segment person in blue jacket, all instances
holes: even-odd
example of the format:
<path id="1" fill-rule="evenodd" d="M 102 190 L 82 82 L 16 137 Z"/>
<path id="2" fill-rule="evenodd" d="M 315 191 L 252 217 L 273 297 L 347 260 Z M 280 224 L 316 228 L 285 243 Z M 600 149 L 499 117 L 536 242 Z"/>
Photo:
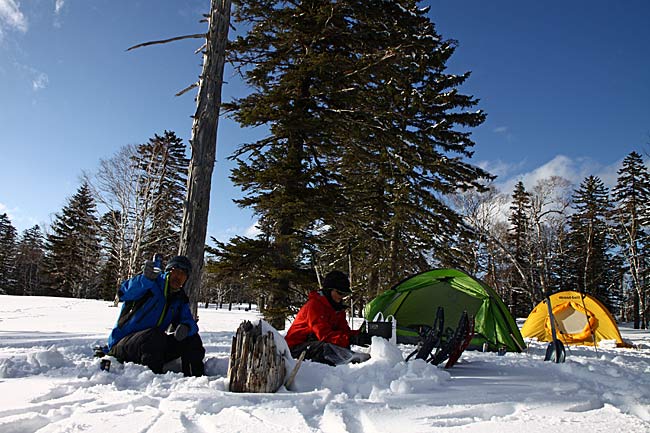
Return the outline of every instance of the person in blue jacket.
<path id="1" fill-rule="evenodd" d="M 146 261 L 142 273 L 122 283 L 118 292 L 119 299 L 123 304 L 117 321 L 108 339 L 109 354 L 121 362 L 132 362 L 148 366 L 154 373 L 161 374 L 165 363 L 180 357 L 184 376 L 202 376 L 204 372 L 204 362 L 205 350 L 198 332 L 198 326 L 191 313 L 188 298 L 182 288 L 191 272 L 192 266 L 188 258 L 184 256 L 175 256 L 168 262 L 163 273 L 155 272 L 153 261 Z"/>

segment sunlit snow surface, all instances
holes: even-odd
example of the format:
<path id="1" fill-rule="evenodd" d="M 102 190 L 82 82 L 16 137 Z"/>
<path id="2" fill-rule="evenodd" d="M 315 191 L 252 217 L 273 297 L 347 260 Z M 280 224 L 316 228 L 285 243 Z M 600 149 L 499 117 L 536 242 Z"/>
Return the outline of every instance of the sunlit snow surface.
<path id="1" fill-rule="evenodd" d="M 92 345 L 104 343 L 119 311 L 107 302 L 61 298 L 0 296 L 0 432 L 93 432 L 102 433 L 235 432 L 252 433 L 275 432 L 342 432 L 363 433 L 386 432 L 473 432 L 528 433 L 556 431 L 569 432 L 650 432 L 650 333 L 621 326 L 622 337 L 638 346 L 635 350 L 611 347 L 569 347 L 564 365 L 543 361 L 547 343 L 530 342 L 528 353 L 499 356 L 493 353 L 465 352 L 454 368 L 447 370 L 419 361 L 403 362 L 413 346 L 396 346 L 376 337 L 368 350 L 372 358 L 365 363 L 332 367 L 304 361 L 290 392 L 283 388 L 276 394 L 238 394 L 228 392 L 226 375 L 232 337 L 242 320 L 258 321 L 256 311 L 199 309 L 199 324 L 206 349 L 206 378 L 186 378 L 174 371 L 160 376 L 139 365 L 112 363 L 110 372 L 100 371 L 98 359 L 92 357 Z"/>

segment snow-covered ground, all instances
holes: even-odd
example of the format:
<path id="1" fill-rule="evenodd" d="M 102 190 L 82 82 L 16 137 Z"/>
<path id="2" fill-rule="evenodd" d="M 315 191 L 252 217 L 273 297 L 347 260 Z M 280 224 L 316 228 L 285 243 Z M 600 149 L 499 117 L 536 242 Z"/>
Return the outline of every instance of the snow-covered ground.
<path id="1" fill-rule="evenodd" d="M 240 394 L 228 392 L 226 376 L 231 339 L 241 321 L 258 319 L 256 312 L 199 309 L 199 324 L 207 352 L 207 377 L 187 379 L 178 373 L 155 375 L 146 368 L 135 364 L 112 365 L 110 372 L 99 371 L 99 361 L 92 356 L 92 345 L 103 343 L 119 312 L 107 302 L 59 298 L 0 296 L 0 433 L 29 432 L 95 432 L 100 433 L 235 432 L 252 433 L 275 432 L 349 432 L 353 433 L 396 432 L 498 432 L 502 433 L 569 432 L 650 432 L 650 333 L 621 326 L 623 337 L 637 345 L 636 349 L 569 347 L 564 365 L 543 361 L 546 343 L 532 342 L 527 353 L 498 356 L 493 353 L 465 352 L 456 366 L 447 370 L 419 361 L 403 362 L 412 347 L 393 345 L 375 337 L 370 348 L 371 360 L 366 363 L 333 367 L 307 362 L 303 363 L 291 392 L 283 388 L 275 394 Z"/>

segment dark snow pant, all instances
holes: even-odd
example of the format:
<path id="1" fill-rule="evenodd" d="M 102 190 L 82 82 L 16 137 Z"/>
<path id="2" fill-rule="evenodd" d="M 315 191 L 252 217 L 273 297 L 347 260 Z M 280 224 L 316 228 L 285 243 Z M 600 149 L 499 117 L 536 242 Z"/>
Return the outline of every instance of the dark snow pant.
<path id="1" fill-rule="evenodd" d="M 151 328 L 128 335 L 111 348 L 110 354 L 122 362 L 132 362 L 145 365 L 157 374 L 162 374 L 164 364 L 180 357 L 182 365 L 182 370 L 185 376 L 204 376 L 204 366 L 203 361 L 205 353 L 201 338 L 198 334 L 188 337 L 181 341 L 177 341 L 174 337 L 157 328 Z"/>
<path id="2" fill-rule="evenodd" d="M 353 352 L 348 349 L 327 342 L 319 341 L 309 341 L 298 344 L 290 349 L 292 357 L 296 359 L 299 358 L 302 352 L 306 351 L 304 359 L 333 366 L 344 363 Z"/>

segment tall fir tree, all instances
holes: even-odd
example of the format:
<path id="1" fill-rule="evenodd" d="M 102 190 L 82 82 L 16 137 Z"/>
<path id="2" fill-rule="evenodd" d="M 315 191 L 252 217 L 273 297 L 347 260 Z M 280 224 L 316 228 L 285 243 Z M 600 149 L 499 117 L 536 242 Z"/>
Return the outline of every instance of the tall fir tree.
<path id="1" fill-rule="evenodd" d="M 84 182 L 58 215 L 56 215 L 51 227 L 51 233 L 47 236 L 46 245 L 46 267 L 51 279 L 51 286 L 48 294 L 54 296 L 85 298 L 97 298 L 99 285 L 98 272 L 101 266 L 100 260 L 101 254 L 95 203 L 88 184 Z"/>
<path id="2" fill-rule="evenodd" d="M 157 134 L 146 143 L 137 147 L 138 156 L 137 163 L 143 173 L 142 181 L 155 186 L 153 190 L 150 220 L 143 244 L 143 259 L 149 259 L 155 253 L 162 253 L 166 255 L 175 255 L 178 250 L 184 202 L 187 186 L 187 173 L 189 161 L 185 155 L 186 147 L 182 140 L 172 131 L 165 130 L 162 136 Z M 149 165 L 155 165 L 159 168 L 154 171 L 146 170 Z"/>
<path id="3" fill-rule="evenodd" d="M 16 267 L 15 271 L 17 286 L 19 294 L 26 295 L 42 295 L 42 285 L 44 281 L 44 268 L 43 264 L 44 258 L 44 236 L 39 226 L 36 225 L 31 228 L 24 231 L 21 235 L 16 247 Z"/>
<path id="4" fill-rule="evenodd" d="M 611 213 L 609 191 L 600 178 L 593 175 L 585 178 L 573 195 L 574 211 L 570 221 L 570 244 L 568 254 L 572 278 L 569 286 L 580 292 L 594 295 L 611 309 L 610 288 L 614 285 L 610 275 L 614 274 L 609 254 L 611 243 L 608 231 L 608 219 Z"/>
<path id="5" fill-rule="evenodd" d="M 116 211 L 110 211 L 101 216 L 99 223 L 99 231 L 104 259 L 99 278 L 100 283 L 99 292 L 100 299 L 110 300 L 114 300 L 116 292 L 124 278 L 121 272 L 121 265 L 126 259 L 121 256 L 125 253 L 119 248 L 122 244 L 121 233 L 117 223 L 122 220 L 120 212 Z"/>
<path id="6" fill-rule="evenodd" d="M 106 272 L 102 272 L 103 287 L 116 286 L 110 273 L 115 273 L 114 278 L 118 282 L 130 277 L 140 271 L 143 261 L 158 252 L 168 257 L 176 254 L 179 247 L 179 233 L 186 190 L 188 160 L 185 156 L 186 145 L 171 131 L 166 131 L 161 135 L 156 134 L 144 144 L 123 146 L 111 159 L 101 161 L 99 169 L 92 179 L 86 176 L 86 181 L 92 185 L 94 197 L 107 210 L 102 217 L 101 229 L 105 250 L 108 255 Z"/>
<path id="7" fill-rule="evenodd" d="M 647 290 L 648 232 L 649 215 L 648 208 L 650 201 L 650 176 L 641 156 L 636 152 L 632 152 L 622 161 L 622 167 L 618 171 L 617 183 L 612 192 L 616 204 L 613 213 L 613 217 L 616 227 L 615 233 L 617 245 L 621 248 L 622 255 L 625 257 L 627 272 L 632 290 L 631 294 L 634 326 L 635 329 L 646 329 L 648 322 Z"/>
<path id="8" fill-rule="evenodd" d="M 358 268 L 371 270 L 366 286 L 380 292 L 407 275 L 431 266 L 432 258 L 438 265 L 456 266 L 465 259 L 454 254 L 458 240 L 472 236 L 457 213 L 448 205 L 446 196 L 457 192 L 483 188 L 483 182 L 491 177 L 487 173 L 463 160 L 471 156 L 472 141 L 468 129 L 483 122 L 485 115 L 479 110 L 470 110 L 478 101 L 459 92 L 458 88 L 470 74 L 456 75 L 446 73 L 446 63 L 455 51 L 455 42 L 442 39 L 427 16 L 427 10 L 417 8 L 415 2 L 372 2 L 352 4 L 356 20 L 351 32 L 358 36 L 359 64 L 350 65 L 359 91 L 349 93 L 346 103 L 355 110 L 340 110 L 339 121 L 344 125 L 334 165 L 330 165 L 329 171 L 339 173 L 341 189 L 347 207 L 328 225 L 333 228 L 328 235 L 336 246 L 351 241 L 357 250 L 355 257 L 365 257 L 368 262 L 358 264 Z M 459 125 L 467 128 L 462 132 L 455 130 Z"/>
<path id="9" fill-rule="evenodd" d="M 377 268 L 383 256 L 387 278 L 394 278 L 403 264 L 426 263 L 426 251 L 445 245 L 463 227 L 460 218 L 440 199 L 443 194 L 481 185 L 479 180 L 490 175 L 462 161 L 472 145 L 469 132 L 455 131 L 456 126 L 473 127 L 483 122 L 484 113 L 468 110 L 478 101 L 458 93 L 457 88 L 469 76 L 444 74 L 445 64 L 454 49 L 453 41 L 441 41 L 428 17 L 413 1 L 315 1 L 298 2 L 274 1 L 240 1 L 234 15 L 236 21 L 255 24 L 249 32 L 232 43 L 233 60 L 240 65 L 255 92 L 228 105 L 242 126 L 270 125 L 270 137 L 240 147 L 235 155 L 239 163 L 231 178 L 248 194 L 238 203 L 255 208 L 277 252 L 272 298 L 279 307 L 286 305 L 289 289 L 300 269 L 311 263 L 315 251 L 333 256 L 325 265 L 341 267 L 351 246 L 371 247 L 368 256 Z M 315 229 L 331 229 L 324 236 Z"/>
<path id="10" fill-rule="evenodd" d="M 533 292 L 533 282 L 530 277 L 530 272 L 531 268 L 529 243 L 530 239 L 530 211 L 531 207 L 530 198 L 530 193 L 527 192 L 522 181 L 519 181 L 515 186 L 512 196 L 512 202 L 510 206 L 510 214 L 508 218 L 510 225 L 508 232 L 508 248 L 510 249 L 512 258 L 511 269 L 509 273 L 510 285 L 513 288 L 510 295 L 509 306 L 512 312 L 518 317 L 524 316 L 527 313 L 528 307 L 521 299 L 522 292 Z"/>
<path id="11" fill-rule="evenodd" d="M 15 277 L 16 242 L 16 230 L 6 212 L 0 215 L 0 294 L 18 294 Z"/>

